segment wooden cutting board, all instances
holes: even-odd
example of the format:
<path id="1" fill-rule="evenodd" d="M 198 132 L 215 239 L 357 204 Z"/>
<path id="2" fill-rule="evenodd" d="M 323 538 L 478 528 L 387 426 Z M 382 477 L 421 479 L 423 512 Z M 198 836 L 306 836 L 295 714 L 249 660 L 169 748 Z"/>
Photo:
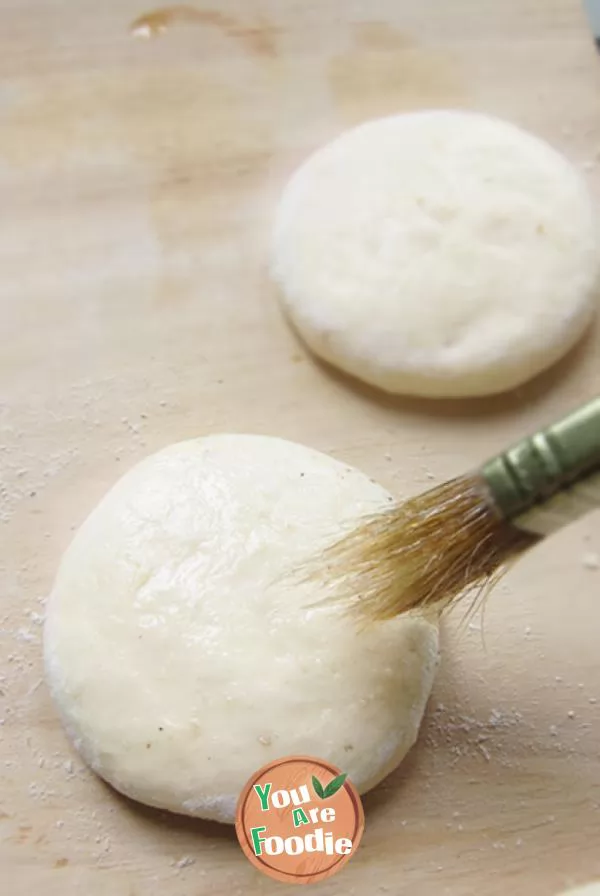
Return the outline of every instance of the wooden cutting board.
<path id="1" fill-rule="evenodd" d="M 426 106 L 465 106 L 507 117 L 547 138 L 583 168 L 593 189 L 600 192 L 600 62 L 576 0 L 423 0 L 223 0 L 149 38 L 131 36 L 130 23 L 150 10 L 142 0 L 2 0 L 0 40 L 0 876 L 0 891 L 55 896 L 166 896 L 276 893 L 282 886 L 258 875 L 245 860 L 230 829 L 144 809 L 119 797 L 92 776 L 70 750 L 42 681 L 41 622 L 59 557 L 76 528 L 115 479 L 146 454 L 177 440 L 219 431 L 269 433 L 306 443 L 363 469 L 402 496 L 463 470 L 509 442 L 596 393 L 600 379 L 600 333 L 597 328 L 567 360 L 513 396 L 466 403 L 392 400 L 350 383 L 312 361 L 283 324 L 265 274 L 266 244 L 278 194 L 295 165 L 318 145 L 365 117 Z M 460 612 L 444 629 L 444 658 L 420 742 L 400 769 L 365 799 L 367 826 L 361 849 L 340 877 L 312 888 L 315 893 L 501 896 L 507 892 L 552 896 L 566 885 L 600 876 L 600 621 L 598 516 L 565 532 L 521 562 L 489 600 L 485 614 L 463 622 Z"/>

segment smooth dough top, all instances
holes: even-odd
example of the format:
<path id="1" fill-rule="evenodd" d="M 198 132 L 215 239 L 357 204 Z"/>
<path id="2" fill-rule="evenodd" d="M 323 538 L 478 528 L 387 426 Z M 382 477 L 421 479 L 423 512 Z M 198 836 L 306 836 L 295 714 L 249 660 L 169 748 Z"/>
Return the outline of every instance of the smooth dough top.
<path id="1" fill-rule="evenodd" d="M 418 618 L 394 620 L 360 633 L 337 606 L 320 602 L 329 592 L 296 576 L 298 566 L 338 534 L 342 525 L 386 505 L 391 496 L 361 473 L 313 450 L 280 439 L 226 434 L 174 445 L 142 462 L 117 483 L 82 526 L 63 559 L 48 606 L 45 634 L 45 660 L 50 689 L 72 740 L 92 768 L 124 794 L 154 806 L 226 822 L 233 822 L 236 800 L 248 777 L 270 760 L 292 754 L 314 755 L 341 766 L 361 792 L 371 788 L 395 767 L 415 741 L 437 663 L 438 627 Z"/>
<path id="2" fill-rule="evenodd" d="M 272 272 L 291 320 L 311 348 L 329 362 L 367 382 L 391 392 L 439 397 L 472 396 L 501 392 L 519 385 L 555 362 L 578 340 L 593 316 L 599 268 L 599 242 L 595 208 L 583 180 L 569 163 L 546 143 L 511 124 L 476 113 L 449 110 L 417 112 L 369 122 L 346 133 L 313 155 L 292 178 L 280 202 L 273 239 Z"/>

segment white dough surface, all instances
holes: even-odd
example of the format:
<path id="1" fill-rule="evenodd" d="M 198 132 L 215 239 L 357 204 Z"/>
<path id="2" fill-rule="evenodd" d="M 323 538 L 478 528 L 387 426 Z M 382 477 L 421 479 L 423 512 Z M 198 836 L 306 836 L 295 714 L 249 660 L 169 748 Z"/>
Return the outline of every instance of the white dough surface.
<path id="1" fill-rule="evenodd" d="M 477 396 L 503 392 L 520 385 L 554 364 L 582 337 L 597 306 L 599 247 L 597 213 L 583 178 L 567 160 L 544 141 L 507 122 L 471 111 L 433 110 L 399 115 L 368 122 L 345 133 L 312 155 L 292 177 L 282 196 L 274 229 L 271 266 L 288 317 L 314 353 L 353 376 L 388 392 L 443 398 Z"/>
<path id="2" fill-rule="evenodd" d="M 600 896 L 600 882 L 595 882 L 573 889 L 566 891 L 562 896 Z"/>
<path id="3" fill-rule="evenodd" d="M 398 619 L 360 633 L 336 605 L 317 603 L 329 593 L 325 585 L 307 584 L 290 573 L 339 533 L 341 526 L 388 504 L 389 494 L 360 472 L 304 446 L 263 436 L 221 435 L 175 444 L 141 462 L 117 483 L 80 528 L 62 560 L 48 605 L 45 629 L 45 661 L 50 689 L 72 742 L 92 768 L 119 791 L 148 805 L 223 822 L 233 822 L 238 795 L 250 775 L 270 760 L 294 754 L 314 755 L 342 768 L 362 793 L 371 788 L 396 767 L 415 742 L 438 660 L 438 627 L 418 618 Z"/>

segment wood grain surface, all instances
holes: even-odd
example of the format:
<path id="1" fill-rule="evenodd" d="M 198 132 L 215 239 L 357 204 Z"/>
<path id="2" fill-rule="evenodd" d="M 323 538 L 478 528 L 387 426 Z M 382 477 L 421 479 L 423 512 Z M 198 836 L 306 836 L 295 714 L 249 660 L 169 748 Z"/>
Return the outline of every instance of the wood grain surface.
<path id="1" fill-rule="evenodd" d="M 427 106 L 465 106 L 507 117 L 550 140 L 582 168 L 596 194 L 600 189 L 600 64 L 577 0 L 222 0 L 143 38 L 145 0 L 2 0 L 0 38 L 0 891 L 8 896 L 199 896 L 273 894 L 283 886 L 260 876 L 244 858 L 231 829 L 143 809 L 119 797 L 89 773 L 71 752 L 42 681 L 41 621 L 57 562 L 75 530 L 112 482 L 137 460 L 173 441 L 219 431 L 269 433 L 303 442 L 362 468 L 402 496 L 458 472 L 597 392 L 600 376 L 600 328 L 596 328 L 565 362 L 515 394 L 490 400 L 446 403 L 388 399 L 339 377 L 310 359 L 283 323 L 264 271 L 274 204 L 288 175 L 308 153 L 346 127 L 374 115 Z M 464 622 L 460 612 L 444 628 L 444 657 L 420 742 L 400 769 L 365 799 L 366 829 L 361 849 L 340 876 L 311 888 L 315 894 L 410 894 L 416 896 L 500 896 L 509 892 L 546 896 L 600 875 L 600 536 L 597 515 L 561 534 L 522 561 L 489 600 L 484 614 Z"/>

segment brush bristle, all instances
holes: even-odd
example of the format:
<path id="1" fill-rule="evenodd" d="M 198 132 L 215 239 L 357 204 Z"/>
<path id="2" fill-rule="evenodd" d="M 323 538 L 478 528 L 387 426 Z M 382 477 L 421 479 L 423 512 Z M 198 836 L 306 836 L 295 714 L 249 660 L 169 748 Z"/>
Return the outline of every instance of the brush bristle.
<path id="1" fill-rule="evenodd" d="M 520 531 L 502 519 L 496 508 L 485 481 L 477 476 L 454 479 L 390 509 L 366 519 L 347 535 L 326 549 L 319 562 L 321 576 L 335 586 L 336 594 L 366 621 L 382 621 L 413 610 L 441 610 L 458 597 L 484 588 L 507 562 L 537 541 L 537 537 Z"/>

